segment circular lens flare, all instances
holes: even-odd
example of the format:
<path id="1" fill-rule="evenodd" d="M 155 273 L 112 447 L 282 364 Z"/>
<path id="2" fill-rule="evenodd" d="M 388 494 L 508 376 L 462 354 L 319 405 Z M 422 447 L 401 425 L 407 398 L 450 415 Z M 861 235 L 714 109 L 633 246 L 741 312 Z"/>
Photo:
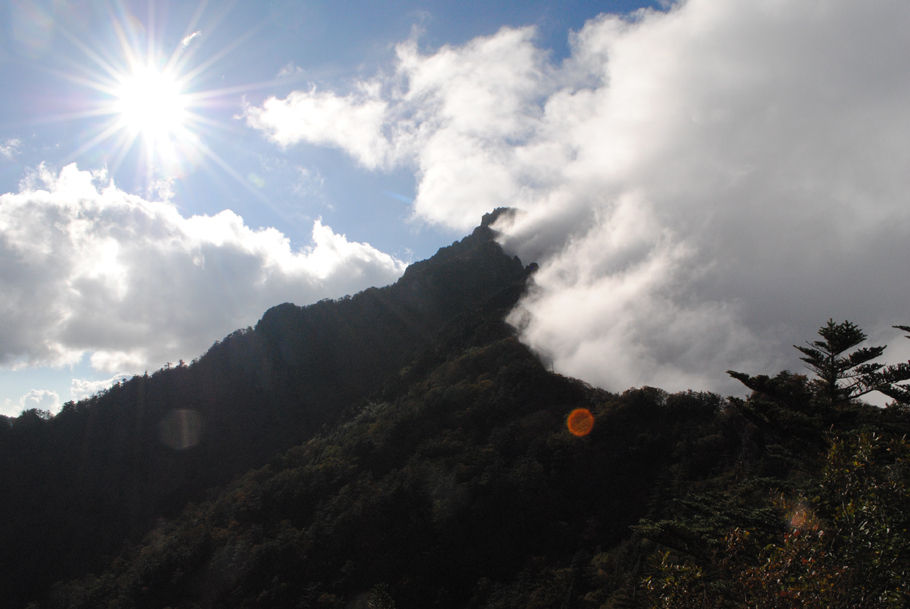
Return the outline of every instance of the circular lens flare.
<path id="1" fill-rule="evenodd" d="M 586 408 L 579 408 L 572 411 L 567 418 L 567 426 L 570 433 L 577 437 L 587 436 L 591 431 L 594 424 L 594 415 Z"/>

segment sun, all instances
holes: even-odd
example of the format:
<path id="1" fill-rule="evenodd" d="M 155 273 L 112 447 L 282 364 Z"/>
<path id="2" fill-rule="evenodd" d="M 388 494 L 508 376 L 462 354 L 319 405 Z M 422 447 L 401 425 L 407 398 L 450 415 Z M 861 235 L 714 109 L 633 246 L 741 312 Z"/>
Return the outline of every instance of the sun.
<path id="1" fill-rule="evenodd" d="M 142 56 L 132 55 L 124 69 L 112 73 L 112 82 L 104 88 L 108 99 L 105 109 L 109 121 L 99 136 L 112 138 L 122 159 L 137 145 L 141 155 L 139 166 L 150 184 L 157 178 L 183 175 L 198 162 L 199 158 L 205 151 L 198 137 L 201 118 L 199 114 L 199 96 L 188 91 L 192 84 L 192 77 L 182 69 L 179 62 L 165 61 L 153 54 Z"/>
<path id="2" fill-rule="evenodd" d="M 150 192 L 161 184 L 191 174 L 205 158 L 222 163 L 201 138 L 206 127 L 218 123 L 206 116 L 213 100 L 221 99 L 222 93 L 216 90 L 200 90 L 200 77 L 211 62 L 205 59 L 194 61 L 194 53 L 202 37 L 197 30 L 178 41 L 170 53 L 162 52 L 162 43 L 137 20 L 113 18 L 111 23 L 119 48 L 93 48 L 87 43 L 73 38 L 73 42 L 84 52 L 88 61 L 67 78 L 98 93 L 83 112 L 72 116 L 94 119 L 96 128 L 84 131 L 87 135 L 72 154 L 74 160 L 85 153 L 103 157 L 106 168 L 111 174 L 126 175 L 129 182 Z"/>
<path id="3" fill-rule="evenodd" d="M 120 125 L 132 135 L 154 140 L 165 140 L 180 136 L 187 128 L 189 98 L 182 90 L 183 84 L 178 77 L 165 71 L 142 65 L 124 76 L 113 92 L 114 99 L 112 108 Z"/>
<path id="4" fill-rule="evenodd" d="M 208 20 L 203 10 L 207 2 L 202 0 L 193 17 L 186 25 L 180 38 L 175 37 L 175 29 L 151 13 L 145 22 L 125 12 L 110 13 L 109 36 L 89 41 L 61 30 L 84 56 L 73 62 L 72 69 L 59 75 L 92 93 L 75 99 L 81 103 L 74 112 L 61 115 L 53 120 L 85 119 L 87 127 L 80 132 L 76 147 L 67 157 L 75 162 L 87 154 L 95 162 L 101 162 L 107 172 L 134 191 L 143 191 L 150 196 L 169 196 L 170 185 L 193 174 L 199 168 L 211 169 L 217 167 L 255 196 L 262 195 L 217 152 L 219 146 L 211 145 L 233 136 L 236 112 L 225 111 L 239 105 L 237 96 L 256 89 L 270 86 L 273 81 L 224 87 L 214 68 L 236 47 L 237 41 L 221 49 L 207 46 L 210 35 L 203 32 L 201 21 Z M 220 18 L 216 14 L 211 24 L 213 28 Z M 215 81 L 221 86 L 209 88 Z"/>

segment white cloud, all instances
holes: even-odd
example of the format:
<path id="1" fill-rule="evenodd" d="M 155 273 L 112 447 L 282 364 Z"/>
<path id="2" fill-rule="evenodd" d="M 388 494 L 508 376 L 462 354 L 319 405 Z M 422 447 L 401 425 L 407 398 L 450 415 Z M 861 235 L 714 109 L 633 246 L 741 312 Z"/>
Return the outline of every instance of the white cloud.
<path id="1" fill-rule="evenodd" d="M 56 174 L 43 167 L 23 181 L 19 192 L 0 195 L 0 280 L 4 287 L 0 296 L 0 364 L 7 366 L 73 364 L 89 353 L 92 367 L 106 371 L 140 371 L 201 354 L 218 338 L 253 323 L 269 306 L 286 301 L 305 303 L 391 282 L 403 272 L 404 263 L 363 243 L 351 242 L 317 220 L 313 226 L 311 245 L 293 250 L 287 237 L 273 228 L 252 230 L 231 210 L 211 216 L 183 217 L 172 203 L 148 201 L 98 181 L 91 173 L 69 165 Z"/>
<path id="2" fill-rule="evenodd" d="M 666 12 L 640 11 L 631 19 L 602 15 L 571 36 L 571 56 L 557 64 L 535 45 L 533 29 L 503 29 L 495 35 L 423 55 L 412 40 L 400 45 L 395 67 L 360 86 L 371 95 L 301 92 L 248 109 L 248 122 L 285 146 L 300 142 L 340 147 L 368 168 L 412 167 L 417 179 L 416 216 L 463 229 L 475 224 L 481 213 L 503 203 L 525 210 L 506 231 L 505 242 L 526 260 L 542 262 L 534 289 L 511 318 L 523 328 L 523 339 L 551 359 L 556 369 L 614 389 L 648 383 L 675 389 L 690 387 L 736 390 L 724 373 L 726 367 L 761 373 L 799 365 L 790 344 L 809 338 L 828 317 L 853 320 L 872 333 L 907 320 L 906 260 L 910 258 L 910 148 L 905 144 L 910 121 L 910 85 L 904 63 L 910 52 L 910 3 L 894 0 L 865 5 L 848 0 L 813 3 L 689 0 Z M 344 115 L 349 124 L 327 135 L 333 118 Z"/>
<path id="3" fill-rule="evenodd" d="M 10 138 L 1 143 L 0 144 L 0 157 L 6 158 L 7 160 L 11 160 L 18 154 L 21 144 L 21 140 L 17 138 Z"/>
<path id="4" fill-rule="evenodd" d="M 584 217 L 583 210 L 595 207 L 598 227 L 622 227 L 622 200 L 633 192 L 653 214 L 651 221 L 626 230 L 627 235 L 647 235 L 655 224 L 669 231 L 671 241 L 689 252 L 683 262 L 662 252 L 659 243 L 632 252 L 632 264 L 643 264 L 655 257 L 674 265 L 672 274 L 647 273 L 655 291 L 631 295 L 619 289 L 598 294 L 600 282 L 623 277 L 613 267 L 618 258 L 595 231 L 576 237 L 593 248 L 580 258 L 571 247 L 545 259 L 537 292 L 525 301 L 528 343 L 547 351 L 553 335 L 577 334 L 576 348 L 602 354 L 583 363 L 566 348 L 555 350 L 557 368 L 611 386 L 650 383 L 676 388 L 700 386 L 735 389 L 723 377 L 724 368 L 771 372 L 780 367 L 798 367 L 789 345 L 809 337 L 828 316 L 851 319 L 871 329 L 900 322 L 908 294 L 900 264 L 910 252 L 910 211 L 905 200 L 910 152 L 894 134 L 892 125 L 910 123 L 910 88 L 901 77 L 900 56 L 910 50 L 900 29 L 910 24 L 910 12 L 900 4 L 884 4 L 881 12 L 858 10 L 848 3 L 830 3 L 825 10 L 807 6 L 693 1 L 667 14 L 652 14 L 634 24 L 607 17 L 588 24 L 575 40 L 575 59 L 594 68 L 602 55 L 601 72 L 589 70 L 596 86 L 552 96 L 546 113 L 563 145 L 576 152 L 565 166 L 565 181 L 527 201 L 529 218 L 515 229 L 514 244 L 522 249 L 522 234 L 561 245 L 580 228 L 577 221 L 560 228 L 559 217 Z M 570 285 L 601 304 L 589 313 L 570 317 L 549 314 L 565 285 L 560 270 L 580 265 L 592 275 Z M 629 307 L 598 331 L 603 316 L 611 316 L 619 301 Z M 630 327 L 624 336 L 611 333 Z"/>
<path id="5" fill-rule="evenodd" d="M 29 391 L 17 400 L 12 400 L 5 398 L 0 406 L 0 415 L 12 417 L 17 417 L 22 411 L 34 409 L 51 412 L 53 414 L 59 411 L 61 404 L 60 399 L 57 393 L 51 390 L 39 389 L 35 389 Z"/>
<path id="6" fill-rule="evenodd" d="M 282 146 L 288 146 L 302 140 L 343 148 L 367 168 L 375 168 L 387 165 L 388 145 L 381 132 L 386 112 L 386 102 L 378 98 L 375 91 L 365 88 L 346 96 L 340 96 L 327 92 L 319 92 L 315 88 L 308 91 L 295 91 L 282 101 L 272 97 L 265 101 L 262 108 L 250 107 L 245 110 L 248 124 L 267 133 L 271 140 Z"/>
<path id="7" fill-rule="evenodd" d="M 181 43 L 183 47 L 187 47 L 196 39 L 202 35 L 201 30 L 197 30 L 188 35 L 182 39 Z"/>
<path id="8" fill-rule="evenodd" d="M 101 380 L 92 380 L 75 378 L 71 379 L 70 392 L 70 399 L 74 401 L 79 401 L 90 397 L 98 393 L 111 387 L 115 384 L 130 379 L 133 375 L 125 373 L 117 373 L 109 378 Z"/>
<path id="9" fill-rule="evenodd" d="M 172 177 L 168 177 L 166 178 L 158 178 L 152 181 L 148 189 L 148 193 L 154 200 L 169 201 L 175 197 L 175 189 L 174 189 L 176 178 Z"/>
<path id="10" fill-rule="evenodd" d="M 522 161 L 516 158 L 515 142 L 530 135 L 539 123 L 541 90 L 552 86 L 545 77 L 546 54 L 533 45 L 534 30 L 505 28 L 493 36 L 478 38 L 461 47 L 444 47 L 432 55 L 421 55 L 413 39 L 397 46 L 398 63 L 390 78 L 360 81 L 353 86 L 354 93 L 343 95 L 314 89 L 293 92 L 284 99 L 269 98 L 259 107 L 251 106 L 246 109 L 247 124 L 264 132 L 273 142 L 286 147 L 302 142 L 339 147 L 369 169 L 385 169 L 402 164 L 415 165 L 419 178 L 415 209 L 424 219 L 464 229 L 471 228 L 484 213 L 523 189 Z"/>

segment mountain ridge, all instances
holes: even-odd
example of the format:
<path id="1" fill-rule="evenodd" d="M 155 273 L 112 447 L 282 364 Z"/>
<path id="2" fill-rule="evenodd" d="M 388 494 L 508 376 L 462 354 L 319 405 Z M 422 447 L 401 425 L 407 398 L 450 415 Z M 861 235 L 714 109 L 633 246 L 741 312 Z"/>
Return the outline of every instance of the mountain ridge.
<path id="1" fill-rule="evenodd" d="M 388 377 L 434 343 L 436 334 L 453 318 L 483 306 L 487 300 L 511 288 L 507 299 L 517 299 L 529 272 L 517 258 L 507 256 L 496 242 L 491 225 L 504 209 L 488 214 L 470 235 L 440 250 L 432 257 L 409 266 L 397 283 L 381 288 L 370 288 L 352 296 L 300 306 L 287 303 L 270 308 L 253 328 L 233 332 L 192 362 L 129 379 L 80 403 L 69 403 L 50 421 L 31 411 L 0 426 L 0 485 L 10 491 L 0 511 L 0 586 L 15 605 L 61 577 L 74 576 L 101 565 L 126 539 L 138 540 L 155 518 L 176 514 L 190 500 L 199 499 L 204 489 L 221 484 L 333 423 L 344 410 L 382 387 Z"/>
<path id="2" fill-rule="evenodd" d="M 551 372 L 504 321 L 536 268 L 509 257 L 495 242 L 491 215 L 469 236 L 412 268 L 394 285 L 304 307 L 285 303 L 269 309 L 257 325 L 220 340 L 198 361 L 129 380 L 48 420 L 31 412 L 0 428 L 0 481 L 13 499 L 0 505 L 0 558 L 6 606 L 27 609 L 312 607 L 320 609 L 689 609 L 696 598 L 704 607 L 773 609 L 798 604 L 865 609 L 896 609 L 910 603 L 910 410 L 898 404 L 883 410 L 851 400 L 831 404 L 819 399 L 817 381 L 787 371 L 761 380 L 747 400 L 690 390 L 673 394 L 648 386 L 615 394 Z"/>

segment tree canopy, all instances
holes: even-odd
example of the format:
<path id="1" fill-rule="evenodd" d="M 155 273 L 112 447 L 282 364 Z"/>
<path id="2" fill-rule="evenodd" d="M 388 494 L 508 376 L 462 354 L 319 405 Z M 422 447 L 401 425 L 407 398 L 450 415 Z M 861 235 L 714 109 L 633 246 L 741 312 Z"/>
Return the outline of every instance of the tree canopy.
<path id="1" fill-rule="evenodd" d="M 811 384 L 816 401 L 830 407 L 847 402 L 876 391 L 888 396 L 901 404 L 910 404 L 910 388 L 899 383 L 910 379 L 910 362 L 886 365 L 874 361 L 884 353 L 886 346 L 860 346 L 868 337 L 855 323 L 849 321 L 837 322 L 830 318 L 818 331 L 819 339 L 793 346 L 802 354 L 801 359 L 815 376 Z M 752 376 L 731 370 L 727 373 L 754 391 L 770 394 L 775 393 L 775 388 L 766 376 Z M 910 326 L 893 326 L 899 329 L 910 332 Z"/>

